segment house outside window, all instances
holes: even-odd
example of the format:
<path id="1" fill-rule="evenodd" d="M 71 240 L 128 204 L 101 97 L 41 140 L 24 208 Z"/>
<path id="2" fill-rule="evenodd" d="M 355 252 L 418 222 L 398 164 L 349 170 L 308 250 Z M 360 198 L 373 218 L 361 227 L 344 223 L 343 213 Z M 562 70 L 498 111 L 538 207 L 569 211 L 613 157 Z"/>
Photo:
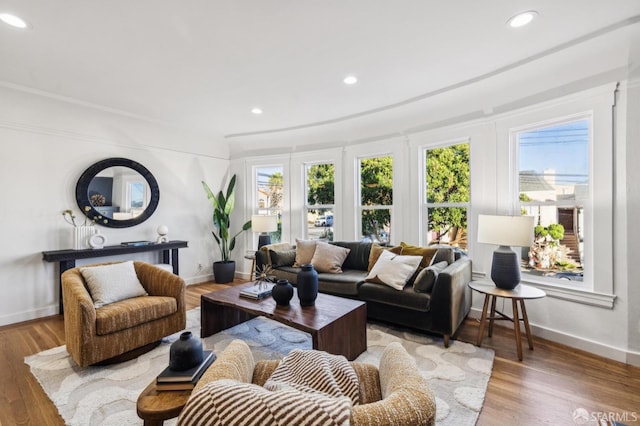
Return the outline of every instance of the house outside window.
<path id="1" fill-rule="evenodd" d="M 305 227 L 306 237 L 310 239 L 326 239 L 333 242 L 334 231 L 335 191 L 335 167 L 334 163 L 304 164 L 305 176 L 305 206 L 306 216 Z"/>
<path id="2" fill-rule="evenodd" d="M 270 234 L 272 243 L 280 242 L 282 233 L 282 224 L 281 220 L 282 216 L 283 201 L 284 193 L 283 195 L 284 174 L 282 166 L 261 166 L 255 168 L 256 191 L 255 198 L 256 214 L 265 215 L 276 215 L 278 218 L 278 230 Z"/>
<path id="3" fill-rule="evenodd" d="M 563 284 L 580 284 L 583 280 L 585 257 L 585 208 L 590 205 L 590 170 L 589 148 L 591 137 L 591 116 L 583 116 L 550 123 L 520 130 L 515 135 L 518 170 L 518 193 L 517 208 L 521 214 L 535 217 L 534 244 L 522 251 L 523 271 L 538 276 L 564 280 Z"/>
<path id="4" fill-rule="evenodd" d="M 433 148 L 424 149 L 424 158 L 425 170 L 423 214 L 427 224 L 427 231 L 426 240 L 428 244 L 436 244 L 440 243 L 454 246 L 467 252 L 467 216 L 470 203 L 470 146 L 467 142 Z"/>
<path id="5" fill-rule="evenodd" d="M 372 241 L 384 245 L 391 243 L 391 225 L 393 206 L 393 156 L 384 156 L 359 159 L 359 220 L 361 239 Z"/>

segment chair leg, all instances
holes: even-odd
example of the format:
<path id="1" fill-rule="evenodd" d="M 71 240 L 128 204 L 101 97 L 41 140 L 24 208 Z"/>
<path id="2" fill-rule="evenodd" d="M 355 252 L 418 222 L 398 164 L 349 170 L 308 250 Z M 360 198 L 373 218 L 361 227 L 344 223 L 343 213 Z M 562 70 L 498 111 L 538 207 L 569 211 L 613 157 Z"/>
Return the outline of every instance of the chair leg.
<path id="1" fill-rule="evenodd" d="M 447 348 L 449 347 L 449 343 L 450 337 L 449 335 L 444 335 L 444 347 Z"/>

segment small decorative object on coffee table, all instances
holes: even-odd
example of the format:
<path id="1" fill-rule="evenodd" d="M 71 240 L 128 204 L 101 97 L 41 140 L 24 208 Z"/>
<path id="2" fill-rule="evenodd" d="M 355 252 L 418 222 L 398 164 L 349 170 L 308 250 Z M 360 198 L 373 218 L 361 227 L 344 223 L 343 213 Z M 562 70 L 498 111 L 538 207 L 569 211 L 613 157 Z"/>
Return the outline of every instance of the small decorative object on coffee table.
<path id="1" fill-rule="evenodd" d="M 176 371 L 182 371 L 187 370 L 201 363 L 202 363 L 204 354 L 201 339 L 193 337 L 191 331 L 186 331 L 181 334 L 179 339 L 170 345 L 170 352 L 169 369 Z"/>
<path id="2" fill-rule="evenodd" d="M 289 306 L 289 301 L 293 298 L 294 292 L 293 287 L 289 281 L 285 279 L 279 279 L 276 283 L 272 290 L 272 298 L 276 301 L 277 305 L 284 306 Z"/>
<path id="3" fill-rule="evenodd" d="M 297 275 L 297 283 L 298 296 L 301 306 L 314 306 L 318 293 L 318 275 L 312 264 L 301 264 L 301 270 Z"/>

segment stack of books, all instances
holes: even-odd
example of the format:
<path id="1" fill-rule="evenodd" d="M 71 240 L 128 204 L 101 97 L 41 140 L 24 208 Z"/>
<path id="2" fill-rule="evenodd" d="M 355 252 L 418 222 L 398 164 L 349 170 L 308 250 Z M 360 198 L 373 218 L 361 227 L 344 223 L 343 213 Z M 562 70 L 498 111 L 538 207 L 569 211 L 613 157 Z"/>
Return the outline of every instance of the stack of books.
<path id="1" fill-rule="evenodd" d="M 202 375 L 213 362 L 216 358 L 216 355 L 211 351 L 204 350 L 203 355 L 203 362 L 196 366 L 190 369 L 182 371 L 178 371 L 172 370 L 168 367 L 159 374 L 156 379 L 156 388 L 158 391 L 181 390 L 192 390 Z"/>
<path id="2" fill-rule="evenodd" d="M 253 285 L 244 289 L 240 291 L 240 296 L 253 299 L 261 299 L 270 296 L 272 292 L 274 285 L 273 283 L 264 282 L 262 283 Z"/>

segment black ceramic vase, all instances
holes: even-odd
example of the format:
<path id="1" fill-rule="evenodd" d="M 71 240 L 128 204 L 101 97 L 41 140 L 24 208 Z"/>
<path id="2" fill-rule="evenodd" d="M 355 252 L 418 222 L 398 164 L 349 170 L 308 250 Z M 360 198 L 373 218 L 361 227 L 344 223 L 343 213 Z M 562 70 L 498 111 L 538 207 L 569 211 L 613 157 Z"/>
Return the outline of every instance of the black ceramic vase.
<path id="1" fill-rule="evenodd" d="M 170 349 L 169 369 L 176 371 L 183 371 L 199 365 L 203 360 L 203 346 L 201 340 L 198 338 L 193 337 L 191 332 L 187 331 L 188 332 L 183 332 L 178 340 L 171 344 Z"/>
<path id="2" fill-rule="evenodd" d="M 279 279 L 275 284 L 272 289 L 272 296 L 278 305 L 284 306 L 288 306 L 290 301 L 294 294 L 294 290 L 292 284 L 288 280 L 284 279 Z"/>
<path id="3" fill-rule="evenodd" d="M 301 270 L 297 275 L 297 285 L 296 285 L 301 306 L 313 306 L 317 297 L 318 291 L 318 275 L 312 264 L 301 264 Z"/>

